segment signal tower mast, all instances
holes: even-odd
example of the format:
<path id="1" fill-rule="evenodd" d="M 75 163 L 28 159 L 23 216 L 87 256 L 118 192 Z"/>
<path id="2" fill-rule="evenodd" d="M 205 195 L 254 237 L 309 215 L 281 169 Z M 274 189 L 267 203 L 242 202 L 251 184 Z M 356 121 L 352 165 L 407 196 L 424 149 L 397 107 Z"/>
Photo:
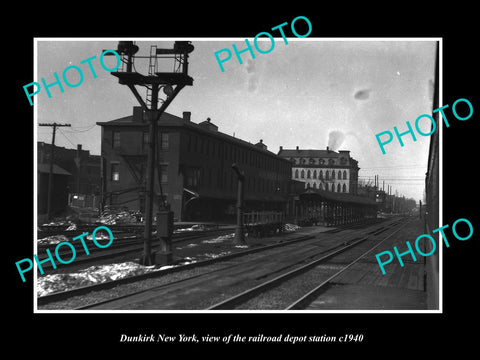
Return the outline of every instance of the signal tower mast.
<path id="1" fill-rule="evenodd" d="M 165 200 L 161 198 L 157 220 L 157 232 L 160 238 L 161 249 L 160 254 L 152 254 L 152 221 L 153 215 L 155 158 L 157 142 L 157 124 L 161 116 L 171 102 L 184 87 L 193 85 L 193 80 L 188 74 L 188 54 L 194 50 L 194 46 L 188 41 L 175 41 L 173 49 L 157 49 L 155 45 L 151 47 L 149 56 L 135 56 L 140 48 L 132 41 L 119 41 L 117 53 L 121 56 L 122 64 L 119 71 L 110 73 L 119 79 L 120 84 L 127 85 L 144 110 L 149 123 L 149 144 L 147 156 L 147 162 L 145 206 L 144 251 L 143 256 L 140 260 L 141 264 L 147 266 L 157 263 L 168 263 L 172 262 L 171 239 L 173 228 L 173 214 Z M 149 58 L 148 75 L 144 75 L 136 71 L 134 64 L 136 58 Z M 163 59 L 174 59 L 174 72 L 158 72 L 158 62 Z M 145 101 L 139 93 L 136 86 L 143 86 L 148 88 Z M 159 98 L 159 93 L 162 88 L 165 96 L 164 100 Z"/>

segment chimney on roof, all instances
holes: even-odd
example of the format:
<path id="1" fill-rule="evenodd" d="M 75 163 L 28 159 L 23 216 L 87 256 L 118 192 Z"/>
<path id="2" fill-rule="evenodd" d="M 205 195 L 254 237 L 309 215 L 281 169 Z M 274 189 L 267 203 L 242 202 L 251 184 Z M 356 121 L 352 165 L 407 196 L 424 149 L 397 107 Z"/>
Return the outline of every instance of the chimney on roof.
<path id="1" fill-rule="evenodd" d="M 296 146 L 296 150 L 299 151 L 299 146 Z"/>
<path id="2" fill-rule="evenodd" d="M 183 114 L 183 120 L 187 122 L 190 122 L 191 120 L 191 112 L 187 111 L 184 111 Z"/>
<path id="3" fill-rule="evenodd" d="M 283 146 L 280 146 L 279 149 L 279 151 L 282 151 L 283 150 Z"/>
<path id="4" fill-rule="evenodd" d="M 255 146 L 260 148 L 264 150 L 267 150 L 267 146 L 263 143 L 263 139 L 260 139 L 258 143 L 255 144 Z"/>
<path id="5" fill-rule="evenodd" d="M 217 126 L 210 121 L 212 120 L 208 117 L 206 120 L 198 124 L 200 126 L 211 131 L 218 131 L 218 126 Z"/>
<path id="6" fill-rule="evenodd" d="M 326 149 L 327 152 L 330 152 L 329 146 L 327 146 Z"/>
<path id="7" fill-rule="evenodd" d="M 82 146 L 81 144 L 77 144 L 76 157 L 79 158 L 81 157 Z"/>

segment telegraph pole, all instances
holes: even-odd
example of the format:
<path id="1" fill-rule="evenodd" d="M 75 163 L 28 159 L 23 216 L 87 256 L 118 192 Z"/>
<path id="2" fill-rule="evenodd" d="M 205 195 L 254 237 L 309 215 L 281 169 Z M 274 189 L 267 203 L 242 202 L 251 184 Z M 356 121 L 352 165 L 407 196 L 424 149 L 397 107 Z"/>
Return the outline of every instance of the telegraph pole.
<path id="1" fill-rule="evenodd" d="M 243 188 L 245 179 L 245 173 L 239 169 L 236 163 L 232 164 L 232 168 L 235 172 L 237 176 L 237 181 L 238 185 L 237 192 L 237 201 L 236 205 L 237 209 L 237 219 L 235 232 L 234 243 L 238 245 L 246 245 L 244 230 L 243 217 L 243 210 L 244 192 Z"/>
<path id="2" fill-rule="evenodd" d="M 48 126 L 52 127 L 52 138 L 50 158 L 49 177 L 48 184 L 47 207 L 47 219 L 51 221 L 51 203 L 52 199 L 53 177 L 54 152 L 56 128 L 59 127 L 70 127 L 72 124 L 60 124 L 55 122 L 53 123 L 41 123 L 37 126 Z"/>

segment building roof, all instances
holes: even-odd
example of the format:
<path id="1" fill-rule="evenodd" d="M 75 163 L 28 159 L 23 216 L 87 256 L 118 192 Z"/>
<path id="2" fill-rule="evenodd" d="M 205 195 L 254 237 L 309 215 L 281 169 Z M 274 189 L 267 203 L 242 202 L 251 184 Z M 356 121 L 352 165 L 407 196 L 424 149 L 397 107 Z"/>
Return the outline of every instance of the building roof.
<path id="1" fill-rule="evenodd" d="M 164 112 L 161 116 L 157 126 L 162 127 L 181 127 L 224 140 L 241 146 L 245 146 L 260 152 L 266 155 L 272 156 L 282 161 L 289 161 L 268 150 L 266 145 L 262 143 L 263 146 L 257 146 L 254 144 L 218 131 L 218 127 L 215 125 L 208 119 L 197 124 L 189 120 Z M 108 127 L 114 127 L 119 126 L 124 127 L 148 127 L 148 121 L 134 121 L 134 115 L 130 115 L 121 118 L 105 122 L 96 122 L 97 125 Z"/>
<path id="2" fill-rule="evenodd" d="M 120 125 L 127 126 L 143 126 L 148 127 L 148 121 L 134 121 L 134 117 L 133 114 L 105 122 L 98 122 L 95 124 L 102 126 L 116 126 Z M 183 119 L 174 115 L 165 112 L 161 115 L 159 124 L 166 121 L 182 121 Z"/>
<path id="3" fill-rule="evenodd" d="M 298 195 L 303 196 L 317 196 L 327 200 L 338 202 L 347 203 L 367 205 L 377 205 L 375 200 L 367 197 L 363 197 L 346 193 L 341 193 L 328 191 L 319 189 L 315 189 L 309 188 L 302 193 Z"/>
<path id="4" fill-rule="evenodd" d="M 55 164 L 53 164 L 53 174 L 57 175 L 61 175 L 70 176 L 73 175 L 67 171 L 59 166 Z M 50 164 L 46 164 L 40 163 L 41 164 L 37 164 L 37 171 L 41 173 L 46 173 L 48 174 L 50 170 Z"/>
<path id="5" fill-rule="evenodd" d="M 279 156 L 286 157 L 305 157 L 312 158 L 319 157 L 323 158 L 334 157 L 336 158 L 342 155 L 338 152 L 332 150 L 322 149 L 281 149 L 278 154 Z M 348 156 L 349 151 L 345 151 Z"/>
<path id="6" fill-rule="evenodd" d="M 299 149 L 298 145 L 296 149 L 284 149 L 281 146 L 278 155 L 292 162 L 294 167 L 327 168 L 327 167 L 344 168 L 349 168 L 359 170 L 358 161 L 351 157 L 349 150 L 340 150 L 337 152 L 329 149 L 329 146 L 325 149 Z M 329 159 L 325 165 L 324 159 Z M 316 159 L 320 159 L 318 164 Z"/>

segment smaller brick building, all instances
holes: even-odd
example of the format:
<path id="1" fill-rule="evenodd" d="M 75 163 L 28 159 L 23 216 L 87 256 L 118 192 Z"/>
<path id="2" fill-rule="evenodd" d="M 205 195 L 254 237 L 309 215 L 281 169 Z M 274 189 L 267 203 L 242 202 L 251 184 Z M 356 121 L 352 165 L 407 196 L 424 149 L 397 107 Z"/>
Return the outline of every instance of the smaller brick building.
<path id="1" fill-rule="evenodd" d="M 67 206 L 90 207 L 98 207 L 100 198 L 100 188 L 101 184 L 100 177 L 100 155 L 91 155 L 90 151 L 81 149 L 83 145 L 79 144 L 76 149 L 70 149 L 54 145 L 54 169 L 53 200 L 52 204 L 56 213 L 66 210 Z M 42 142 L 37 142 L 38 192 L 38 213 L 41 214 L 46 211 L 46 202 L 48 190 L 48 185 L 49 168 L 52 146 L 53 145 Z"/>

